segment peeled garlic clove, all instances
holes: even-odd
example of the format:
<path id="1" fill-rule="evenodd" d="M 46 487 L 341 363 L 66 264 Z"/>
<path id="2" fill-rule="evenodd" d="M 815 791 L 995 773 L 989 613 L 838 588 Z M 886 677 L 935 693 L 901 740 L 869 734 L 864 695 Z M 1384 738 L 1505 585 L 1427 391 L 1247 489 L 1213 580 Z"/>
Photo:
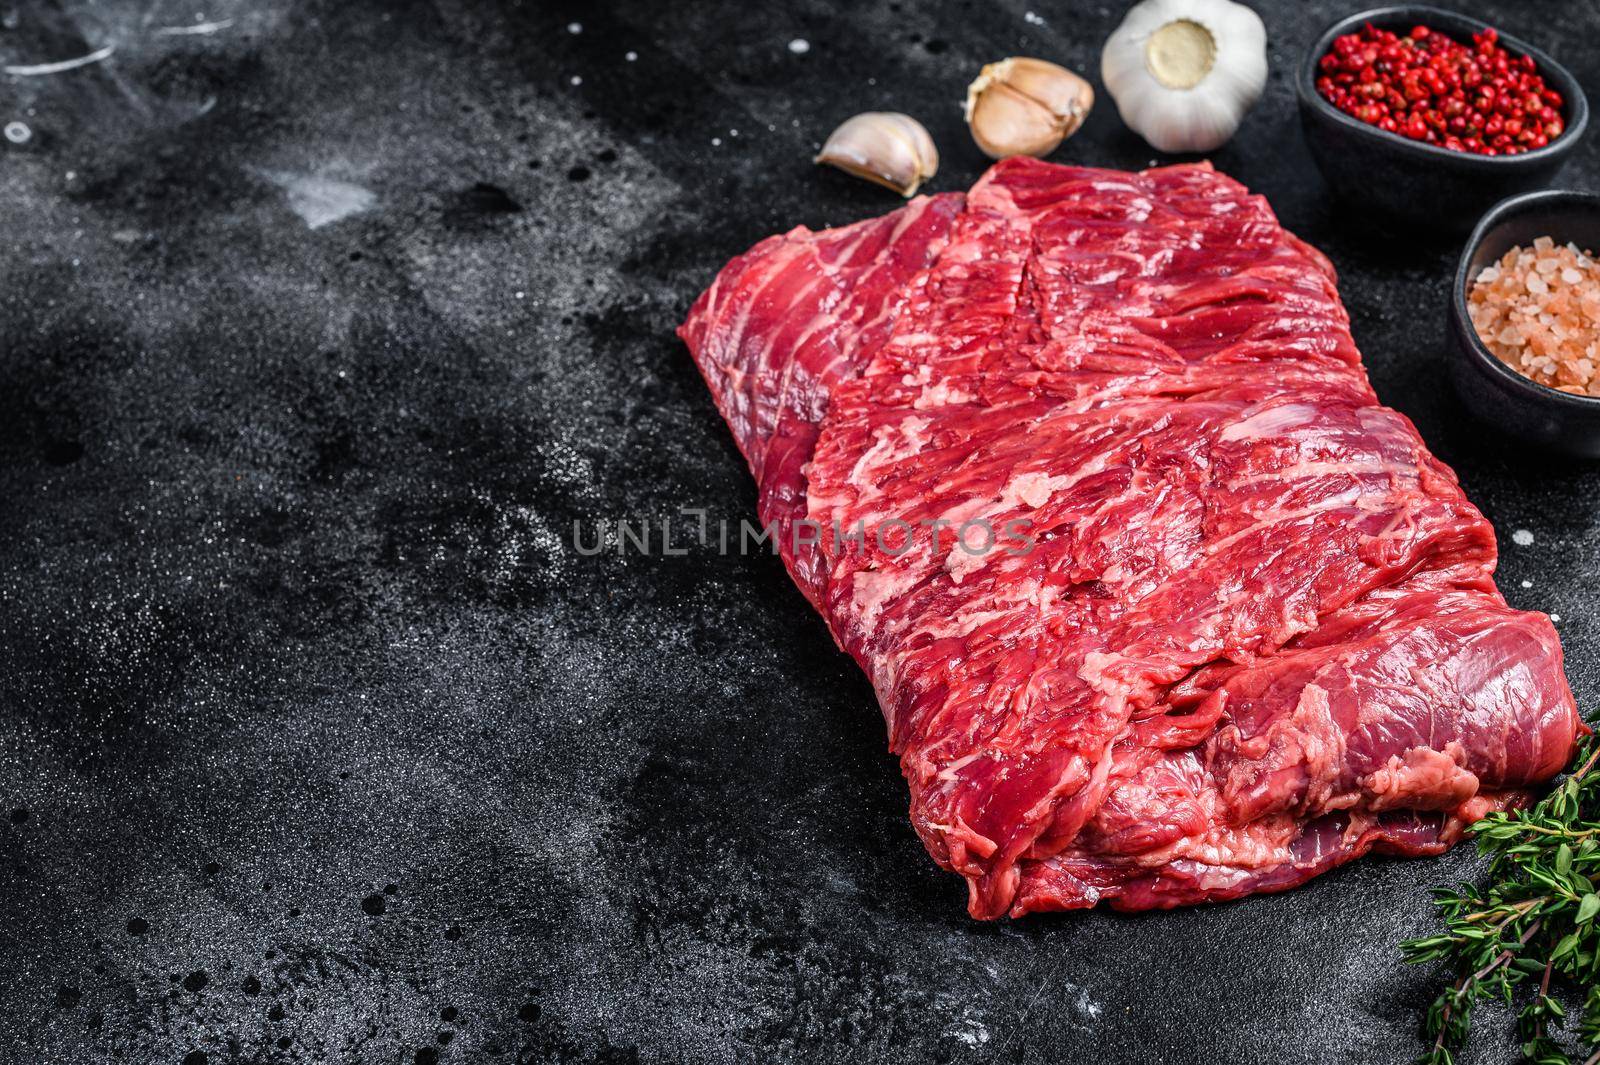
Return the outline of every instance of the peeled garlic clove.
<path id="1" fill-rule="evenodd" d="M 866 112 L 845 120 L 828 138 L 814 162 L 832 166 L 894 190 L 909 198 L 923 182 L 937 172 L 939 161 L 938 153 L 931 137 L 920 123 L 905 114 L 890 112 Z"/>
<path id="2" fill-rule="evenodd" d="M 985 66 L 967 91 L 966 118 L 976 144 L 993 159 L 1022 154 L 1039 157 L 1049 154 L 1078 129 L 1093 106 L 1093 88 L 1080 76 L 1054 63 L 1027 57 L 1012 57 Z"/>

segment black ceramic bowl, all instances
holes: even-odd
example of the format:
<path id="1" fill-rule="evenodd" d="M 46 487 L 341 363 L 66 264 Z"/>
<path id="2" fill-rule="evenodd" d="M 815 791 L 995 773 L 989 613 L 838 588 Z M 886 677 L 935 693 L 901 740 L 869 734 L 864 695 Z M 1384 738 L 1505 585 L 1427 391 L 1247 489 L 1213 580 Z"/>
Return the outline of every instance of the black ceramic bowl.
<path id="1" fill-rule="evenodd" d="M 1531 55 L 1545 81 L 1563 97 L 1563 134 L 1544 148 L 1513 156 L 1484 156 L 1430 145 L 1379 129 L 1337 109 L 1315 90 L 1318 65 L 1336 37 L 1359 30 L 1367 23 L 1402 34 L 1419 23 L 1466 42 L 1489 24 L 1452 12 L 1419 4 L 1372 9 L 1340 20 L 1319 35 L 1299 69 L 1297 91 L 1302 124 L 1311 152 L 1329 185 L 1343 198 L 1422 227 L 1462 231 L 1489 206 L 1506 197 L 1546 186 L 1582 137 L 1588 123 L 1588 105 L 1580 85 L 1572 75 L 1542 51 L 1502 33 L 1498 44 L 1514 55 Z"/>
<path id="2" fill-rule="evenodd" d="M 1514 197 L 1495 206 L 1480 222 L 1467 243 L 1454 278 L 1450 303 L 1451 375 L 1464 402 L 1480 419 L 1523 440 L 1562 452 L 1600 458 L 1600 398 L 1572 395 L 1532 382 L 1501 362 L 1479 340 L 1468 313 L 1467 298 L 1471 285 L 1483 268 L 1493 264 L 1509 249 L 1547 235 L 1560 244 L 1571 242 L 1586 251 L 1600 249 L 1600 195 L 1565 191 L 1541 191 Z"/>

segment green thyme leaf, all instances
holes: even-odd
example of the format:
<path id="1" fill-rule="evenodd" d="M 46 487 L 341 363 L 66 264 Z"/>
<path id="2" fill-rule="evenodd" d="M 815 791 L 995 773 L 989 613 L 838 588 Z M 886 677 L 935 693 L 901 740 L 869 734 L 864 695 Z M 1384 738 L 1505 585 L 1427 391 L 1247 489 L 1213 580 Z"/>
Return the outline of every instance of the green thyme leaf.
<path id="1" fill-rule="evenodd" d="M 1600 899 L 1594 877 L 1600 877 L 1600 743 L 1591 737 L 1581 742 L 1568 777 L 1531 808 L 1490 813 L 1469 829 L 1490 867 L 1488 884 L 1434 888 L 1432 896 L 1442 930 L 1401 944 L 1407 962 L 1440 965 L 1452 981 L 1440 991 L 1425 1015 L 1423 1029 L 1430 1046 L 1418 1061 L 1424 1065 L 1452 1065 L 1470 1035 L 1475 1005 L 1486 1000 L 1501 1000 L 1513 1006 L 1523 1059 L 1538 1065 L 1600 1065 Z M 1569 1026 L 1568 1004 L 1583 1004 Z"/>
<path id="2" fill-rule="evenodd" d="M 1591 893 L 1584 896 L 1579 905 L 1574 921 L 1579 924 L 1585 924 L 1592 920 L 1600 910 L 1600 895 Z"/>

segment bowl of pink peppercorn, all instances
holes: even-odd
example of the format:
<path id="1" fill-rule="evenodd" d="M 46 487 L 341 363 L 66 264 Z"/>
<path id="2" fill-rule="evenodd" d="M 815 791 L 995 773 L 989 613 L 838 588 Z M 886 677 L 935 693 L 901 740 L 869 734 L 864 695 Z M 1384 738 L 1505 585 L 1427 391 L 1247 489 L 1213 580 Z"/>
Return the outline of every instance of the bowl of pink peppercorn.
<path id="1" fill-rule="evenodd" d="M 1583 135 L 1588 123 L 1588 103 L 1577 80 L 1546 53 L 1479 20 L 1436 7 L 1405 5 L 1365 11 L 1334 22 L 1312 45 L 1296 80 L 1302 124 L 1312 154 L 1330 187 L 1343 199 L 1422 228 L 1464 231 L 1491 205 L 1510 196 L 1547 186 Z"/>

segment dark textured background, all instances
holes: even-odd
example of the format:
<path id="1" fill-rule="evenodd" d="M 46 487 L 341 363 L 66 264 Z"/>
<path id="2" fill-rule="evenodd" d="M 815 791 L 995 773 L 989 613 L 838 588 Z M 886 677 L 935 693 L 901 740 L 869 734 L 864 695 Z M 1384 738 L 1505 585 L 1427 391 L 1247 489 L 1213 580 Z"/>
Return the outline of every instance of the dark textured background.
<path id="1" fill-rule="evenodd" d="M 1121 3 L 605 4 L 182 2 L 107 4 L 0 4 L 0 61 L 31 64 L 115 45 L 110 61 L 55 77 L 0 77 L 0 122 L 25 121 L 32 138 L 0 145 L 0 895 L 0 1057 L 8 1061 L 366 1061 L 1398 1062 L 1409 1059 L 1433 975 L 1401 965 L 1395 941 L 1429 927 L 1428 885 L 1474 872 L 1470 858 L 1363 862 L 1286 896 L 1135 918 L 1098 913 L 979 925 L 964 916 L 962 884 L 933 867 L 905 821 L 906 796 L 868 687 L 769 557 L 579 557 L 569 546 L 574 520 L 668 515 L 688 505 L 734 521 L 752 512 L 753 486 L 672 328 L 722 261 L 772 230 L 851 221 L 893 207 L 895 197 L 808 163 L 832 124 L 857 110 L 892 107 L 921 116 L 945 151 L 935 190 L 963 188 L 982 171 L 956 105 L 982 61 L 1031 52 L 1092 72 Z M 1596 467 L 1528 455 L 1466 418 L 1441 381 L 1443 297 L 1457 242 L 1402 234 L 1330 203 L 1298 134 L 1289 73 L 1311 35 L 1356 4 L 1284 2 L 1265 9 L 1273 63 L 1269 93 L 1215 163 L 1269 197 L 1286 224 L 1331 255 L 1379 394 L 1411 416 L 1503 533 L 1502 584 L 1513 604 L 1558 613 L 1580 701 L 1595 696 Z M 1461 4 L 1544 46 L 1600 89 L 1600 8 L 1506 2 Z M 1105 99 L 1057 159 L 1130 168 L 1153 161 Z M 1592 188 L 1600 174 L 1592 136 L 1562 183 Z M 1509 1061 L 1509 1041 L 1488 1038 L 1477 1061 Z"/>

